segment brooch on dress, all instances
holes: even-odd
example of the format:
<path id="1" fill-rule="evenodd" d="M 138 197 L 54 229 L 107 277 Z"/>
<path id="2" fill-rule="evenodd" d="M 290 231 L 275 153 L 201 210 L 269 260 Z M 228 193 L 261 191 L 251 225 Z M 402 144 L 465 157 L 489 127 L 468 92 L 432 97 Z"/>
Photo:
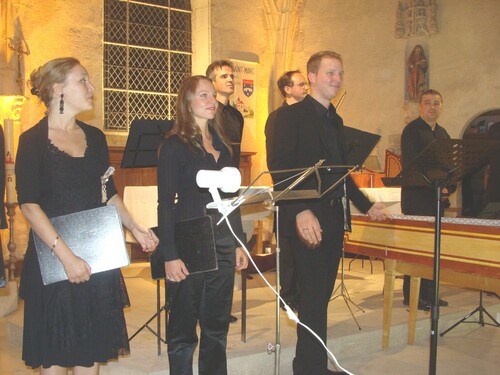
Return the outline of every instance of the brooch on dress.
<path id="1" fill-rule="evenodd" d="M 108 181 L 111 175 L 113 175 L 115 171 L 115 168 L 111 166 L 107 169 L 107 170 L 103 176 L 101 176 L 101 183 L 102 199 L 102 203 L 106 203 L 108 199 L 107 197 L 107 193 L 106 184 Z"/>

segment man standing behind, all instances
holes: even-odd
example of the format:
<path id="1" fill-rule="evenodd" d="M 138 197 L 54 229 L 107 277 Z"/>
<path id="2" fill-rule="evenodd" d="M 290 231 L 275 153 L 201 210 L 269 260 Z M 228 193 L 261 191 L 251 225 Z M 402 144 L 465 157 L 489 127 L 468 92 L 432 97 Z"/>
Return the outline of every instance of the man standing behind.
<path id="1" fill-rule="evenodd" d="M 206 76 L 212 80 L 217 94 L 217 99 L 219 103 L 217 110 L 217 115 L 222 126 L 225 135 L 231 143 L 233 155 L 232 156 L 234 166 L 239 169 L 239 164 L 244 121 L 241 113 L 235 108 L 229 104 L 229 97 L 233 94 L 235 89 L 234 84 L 234 65 L 229 60 L 218 60 L 211 63 L 206 70 Z"/>
<path id="2" fill-rule="evenodd" d="M 213 81 L 216 92 L 218 104 L 217 111 L 217 120 L 222 126 L 225 136 L 229 141 L 232 148 L 232 154 L 233 166 L 239 169 L 239 165 L 244 121 L 242 114 L 234 107 L 230 105 L 229 100 L 235 89 L 234 84 L 234 66 L 231 61 L 225 60 L 215 60 L 206 68 L 206 76 Z M 237 321 L 237 317 L 231 314 L 229 322 L 233 323 Z"/>
<path id="3" fill-rule="evenodd" d="M 344 184 L 342 183 L 321 199 L 284 201 L 280 205 L 280 217 L 284 234 L 292 237 L 291 246 L 295 259 L 300 292 L 299 320 L 310 328 L 322 339 L 323 343 L 327 343 L 327 308 L 333 289 L 341 256 L 344 232 L 344 212 L 342 201 L 344 194 Z M 342 86 L 344 70 L 341 56 L 333 51 L 322 51 L 311 56 L 307 64 L 307 75 L 310 86 L 310 94 L 300 102 L 282 109 L 277 114 L 274 131 L 275 142 L 272 157 L 269 161 L 270 170 L 283 170 L 297 168 L 307 168 L 313 166 L 321 159 L 325 159 L 324 165 L 343 165 L 345 160 L 343 144 L 343 121 L 331 103 Z M 327 355 L 323 345 L 308 331 L 298 324 L 296 352 L 293 362 L 293 374 L 298 375 L 322 375 L 340 373 L 327 369 Z M 380 203 L 373 204 L 363 195 L 350 177 L 346 179 L 345 192 L 361 211 L 367 213 L 375 220 L 384 220 L 386 216 L 385 206 Z M 326 190 L 343 176 L 345 170 L 331 169 L 320 169 L 322 190 Z M 296 188 L 318 190 L 318 182 L 315 176 L 310 176 Z M 291 176 L 290 172 L 272 176 L 275 184 Z M 288 181 L 278 186 L 283 188 L 293 181 Z"/>
<path id="4" fill-rule="evenodd" d="M 432 89 L 428 89 L 421 94 L 419 102 L 419 117 L 407 124 L 403 131 L 401 138 L 402 162 L 403 169 L 430 143 L 437 139 L 450 139 L 450 137 L 445 129 L 438 124 L 437 121 L 442 111 L 443 102 L 441 94 L 437 91 Z M 401 190 L 401 202 L 402 212 L 406 215 L 412 215 L 435 216 L 436 206 L 435 191 L 433 187 L 407 187 L 403 186 Z M 431 302 L 434 298 L 434 290 L 433 281 L 425 279 L 421 279 L 420 291 L 418 308 L 427 311 L 431 310 Z M 409 306 L 410 281 L 410 277 L 405 274 L 403 286 L 404 304 Z M 442 207 L 446 209 L 450 205 L 446 196 L 449 195 L 449 189 L 444 189 Z M 448 306 L 447 302 L 440 299 L 439 306 Z"/>
<path id="5" fill-rule="evenodd" d="M 278 111 L 287 106 L 302 101 L 307 95 L 307 88 L 308 86 L 305 78 L 299 70 L 285 72 L 277 81 L 278 88 L 285 99 L 281 107 L 270 113 L 266 122 L 265 129 L 266 143 L 267 163 L 269 168 L 273 154 L 275 138 L 274 137 L 274 130 L 276 118 Z"/>
<path id="6" fill-rule="evenodd" d="M 271 168 L 274 146 L 274 130 L 277 113 L 283 108 L 303 100 L 307 94 L 307 83 L 305 78 L 299 70 L 286 71 L 277 81 L 278 88 L 285 99 L 281 107 L 270 113 L 265 125 L 266 145 L 267 160 L 268 168 Z M 283 299 L 293 310 L 297 310 L 299 305 L 299 290 L 296 276 L 294 259 L 290 247 L 290 237 L 282 235 L 282 229 L 280 225 L 279 235 L 280 234 L 279 242 L 280 248 L 280 286 L 281 284 L 280 294 Z"/>

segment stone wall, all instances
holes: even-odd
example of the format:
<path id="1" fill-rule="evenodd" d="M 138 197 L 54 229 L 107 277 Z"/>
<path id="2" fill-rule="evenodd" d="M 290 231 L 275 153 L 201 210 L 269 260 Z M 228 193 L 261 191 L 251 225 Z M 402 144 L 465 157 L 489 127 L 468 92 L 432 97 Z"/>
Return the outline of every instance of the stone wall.
<path id="1" fill-rule="evenodd" d="M 399 137 L 403 127 L 417 112 L 416 105 L 404 103 L 405 51 L 408 43 L 412 43 L 417 39 L 395 39 L 395 28 L 398 0 L 304 0 L 296 39 L 288 48 L 292 54 L 288 68 L 304 70 L 308 57 L 317 50 L 332 49 L 342 54 L 345 68 L 345 85 L 346 97 L 339 111 L 348 125 L 383 135 L 376 152 L 382 165 L 385 148 L 399 148 Z M 481 113 L 500 106 L 500 61 L 498 17 L 500 13 L 500 0 L 437 0 L 439 33 L 427 39 L 429 54 L 430 86 L 439 90 L 443 94 L 445 106 L 440 122 L 447 128 L 452 137 L 460 138 L 468 122 Z M 274 65 L 276 45 L 271 46 L 272 28 L 264 12 L 264 4 L 272 4 L 273 0 L 249 1 L 217 0 L 193 0 L 193 9 L 199 13 L 194 15 L 194 73 L 203 73 L 205 63 L 217 58 L 232 58 L 259 62 L 257 88 L 258 101 L 254 137 L 245 132 L 242 149 L 246 151 L 256 151 L 253 168 L 253 176 L 266 169 L 264 127 L 268 112 L 274 110 L 275 76 L 282 73 L 281 68 Z M 62 56 L 77 56 L 89 71 L 92 82 L 97 86 L 94 111 L 80 115 L 81 120 L 102 128 L 102 52 L 103 28 L 101 0 L 74 1 L 38 0 L 24 2 L 20 14 L 23 32 L 31 53 L 24 58 L 24 70 L 27 77 L 31 71 L 50 59 Z M 26 90 L 29 99 L 24 105 L 21 118 L 22 126 L 17 133 L 30 127 L 43 115 L 44 109 Z M 126 137 L 109 133 L 108 138 L 110 145 L 124 145 Z"/>

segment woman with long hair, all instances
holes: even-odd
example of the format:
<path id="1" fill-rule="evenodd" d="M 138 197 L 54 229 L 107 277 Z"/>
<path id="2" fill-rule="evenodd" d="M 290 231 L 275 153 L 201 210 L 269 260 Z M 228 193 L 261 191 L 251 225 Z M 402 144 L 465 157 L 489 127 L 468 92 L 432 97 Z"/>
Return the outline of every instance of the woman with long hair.
<path id="1" fill-rule="evenodd" d="M 186 79 L 180 87 L 176 105 L 176 120 L 173 128 L 160 147 L 158 166 L 158 213 L 160 245 L 157 251 L 164 262 L 166 276 L 170 283 L 167 289 L 173 294 L 167 336 L 170 375 L 192 374 L 193 354 L 198 343 L 196 328 L 200 323 L 200 342 L 198 366 L 200 375 L 212 375 L 227 374 L 226 347 L 232 301 L 235 268 L 239 270 L 247 267 L 248 261 L 225 221 L 216 226 L 221 216 L 216 210 L 207 210 L 205 206 L 213 200 L 207 189 L 198 188 L 195 177 L 200 170 L 218 170 L 232 165 L 230 147 L 223 135 L 220 126 L 215 120 L 217 106 L 216 93 L 211 80 L 204 76 L 193 76 Z M 215 237 L 218 270 L 194 274 L 190 274 L 179 254 L 175 241 L 175 223 L 206 215 L 211 215 Z M 229 217 L 231 227 L 243 242 L 243 232 L 239 211 L 235 210 Z"/>

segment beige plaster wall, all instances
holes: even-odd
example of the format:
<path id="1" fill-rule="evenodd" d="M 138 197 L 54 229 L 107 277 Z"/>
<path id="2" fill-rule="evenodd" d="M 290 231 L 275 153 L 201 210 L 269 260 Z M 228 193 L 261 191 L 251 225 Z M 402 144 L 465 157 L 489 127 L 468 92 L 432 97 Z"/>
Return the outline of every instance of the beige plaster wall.
<path id="1" fill-rule="evenodd" d="M 97 89 L 95 93 L 94 110 L 80 115 L 80 119 L 98 127 L 102 127 L 102 81 L 102 42 L 103 38 L 102 19 L 102 1 L 98 0 L 74 1 L 39 0 L 28 2 L 22 21 L 24 35 L 30 47 L 31 54 L 25 57 L 25 64 L 26 80 L 33 70 L 52 58 L 67 56 L 73 56 L 79 59 L 89 72 L 91 80 Z M 22 130 L 27 129 L 37 122 L 43 114 L 45 109 L 43 105 L 39 105 L 37 98 L 31 95 L 28 88 L 26 95 L 29 99 L 24 105 L 22 117 Z"/>
<path id="2" fill-rule="evenodd" d="M 348 93 L 339 111 L 348 125 L 381 134 L 382 140 L 377 150 L 382 163 L 384 150 L 389 147 L 398 147 L 399 135 L 404 125 L 416 112 L 416 105 L 404 105 L 405 48 L 409 40 L 395 38 L 394 29 L 397 0 L 305 0 L 301 21 L 290 68 L 304 68 L 310 54 L 322 49 L 332 49 L 342 54 L 346 71 L 344 89 Z M 444 97 L 445 107 L 441 120 L 453 137 L 460 137 L 467 122 L 483 111 L 499 107 L 500 87 L 500 51 L 497 47 L 500 34 L 496 18 L 500 11 L 500 0 L 438 0 L 438 22 L 440 33 L 428 39 L 430 80 L 431 86 L 441 91 Z M 265 167 L 264 125 L 275 89 L 273 55 L 263 9 L 262 1 L 194 0 L 193 5 L 194 12 L 203 12 L 194 15 L 194 51 L 195 73 L 202 73 L 206 63 L 215 58 L 233 58 L 259 62 L 257 91 L 258 99 L 255 138 L 246 133 L 243 143 L 243 150 L 259 152 L 254 158 L 254 176 Z M 87 68 L 96 87 L 95 107 L 92 112 L 82 114 L 81 119 L 98 127 L 102 126 L 102 52 L 102 0 L 75 1 L 40 0 L 28 2 L 22 17 L 23 32 L 32 53 L 24 58 L 27 77 L 32 70 L 51 58 L 68 55 L 77 56 Z M 28 99 L 23 110 L 21 131 L 33 125 L 42 115 L 44 110 L 27 91 Z M 109 135 L 110 144 L 123 144 L 126 137 Z"/>
<path id="3" fill-rule="evenodd" d="M 382 164 L 385 148 L 398 148 L 400 132 L 405 124 L 416 115 L 417 109 L 415 104 L 405 105 L 404 96 L 405 52 L 406 45 L 419 39 L 396 39 L 393 33 L 398 0 L 368 0 L 358 1 L 336 0 L 305 0 L 298 38 L 294 48 L 292 68 L 304 69 L 309 56 L 318 50 L 332 49 L 342 54 L 344 60 L 346 97 L 339 111 L 348 125 L 381 134 L 383 138 L 376 151 Z M 446 106 L 440 121 L 453 137 L 461 137 L 465 125 L 479 113 L 500 106 L 500 51 L 497 47 L 500 39 L 500 30 L 497 25 L 500 12 L 500 0 L 438 0 L 438 24 L 440 32 L 428 39 L 429 51 L 430 86 L 441 91 Z M 267 99 L 271 91 L 275 89 L 275 83 L 268 84 L 273 62 L 260 1 L 245 1 L 213 0 L 211 8 L 212 32 L 212 58 L 233 57 L 244 52 L 258 55 L 260 62 L 258 91 L 259 99 L 257 118 L 258 133 L 263 128 L 267 114 Z M 263 135 L 254 145 L 243 140 L 243 149 L 260 153 L 254 159 L 254 174 L 265 168 L 264 141 Z"/>
<path id="4" fill-rule="evenodd" d="M 344 89 L 347 93 L 345 101 L 339 111 L 348 125 L 381 134 L 382 140 L 377 150 L 381 163 L 386 147 L 397 148 L 400 134 L 406 122 L 416 114 L 416 106 L 404 104 L 404 89 L 405 49 L 409 41 L 394 38 L 394 29 L 397 0 L 305 0 L 304 7 L 290 68 L 304 68 L 310 54 L 323 49 L 333 49 L 343 55 L 346 74 Z M 452 137 L 460 137 L 467 123 L 480 113 L 500 106 L 500 60 L 498 16 L 500 12 L 500 0 L 438 0 L 438 24 L 440 33 L 428 39 L 429 53 L 430 84 L 444 95 L 445 109 L 440 121 L 449 131 Z M 255 139 L 246 131 L 242 150 L 258 152 L 254 159 L 253 176 L 266 168 L 264 126 L 275 89 L 273 55 L 261 0 L 193 0 L 195 34 L 193 68 L 195 73 L 202 73 L 210 60 L 217 58 L 232 58 L 259 62 L 257 91 L 258 99 Z M 102 0 L 71 1 L 49 0 L 21 2 L 27 6 L 20 12 L 23 32 L 32 53 L 24 58 L 26 75 L 49 59 L 62 56 L 77 56 L 86 67 L 96 88 L 94 111 L 80 115 L 80 119 L 102 128 Z M 35 124 L 43 114 L 45 108 L 26 90 L 29 99 L 24 105 L 21 118 L 22 125 L 17 134 Z M 124 144 L 126 137 L 109 134 L 109 144 Z M 17 229 L 23 229 L 25 224 L 20 217 L 16 220 Z M 25 238 L 18 240 L 18 250 L 25 247 Z"/>

